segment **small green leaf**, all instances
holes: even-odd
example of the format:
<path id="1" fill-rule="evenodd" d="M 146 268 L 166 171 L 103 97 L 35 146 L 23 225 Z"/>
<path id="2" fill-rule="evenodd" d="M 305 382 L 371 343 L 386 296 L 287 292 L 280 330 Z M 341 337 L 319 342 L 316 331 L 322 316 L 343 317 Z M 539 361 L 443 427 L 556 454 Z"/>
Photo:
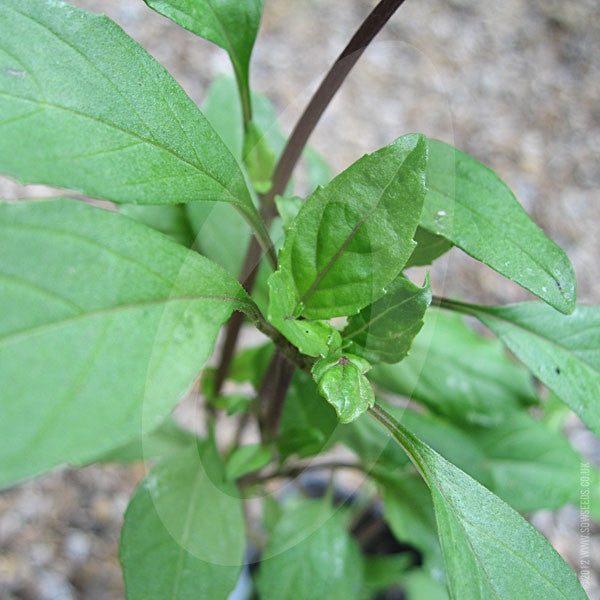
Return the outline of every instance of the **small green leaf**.
<path id="1" fill-rule="evenodd" d="M 150 598 L 167 598 L 175 600 L 189 600 L 199 598 L 225 600 L 233 589 L 241 571 L 245 541 L 245 530 L 241 503 L 234 485 L 226 483 L 223 467 L 211 443 L 206 443 L 198 449 L 177 455 L 157 465 L 147 476 L 133 495 L 126 512 L 120 543 L 119 556 L 123 571 L 127 600 L 146 600 Z"/>
<path id="2" fill-rule="evenodd" d="M 271 453 L 270 449 L 260 444 L 251 444 L 236 448 L 227 461 L 226 468 L 226 478 L 232 481 L 246 474 L 260 469 L 268 464 L 271 459 Z"/>
<path id="3" fill-rule="evenodd" d="M 304 458 L 320 453 L 329 443 L 338 423 L 335 411 L 321 396 L 313 379 L 304 372 L 297 370 L 294 375 L 283 409 L 279 426 L 279 435 L 276 441 L 277 447 L 283 460 L 294 454 Z"/>
<path id="4" fill-rule="evenodd" d="M 449 584 L 453 597 L 462 600 L 536 598 L 568 600 L 583 600 L 587 598 L 574 573 L 550 545 L 547 540 L 516 512 L 496 496 L 431 449 L 384 411 L 377 407 L 373 413 L 403 447 L 421 473 L 431 490 L 438 527 L 438 531 L 446 564 Z"/>
<path id="5" fill-rule="evenodd" d="M 43 183 L 122 203 L 145 204 L 177 204 L 201 199 L 232 203 L 258 232 L 264 246 L 268 237 L 254 205 L 240 168 L 200 111 L 165 69 L 109 19 L 57 1 L 31 0 L 5 0 L 0 7 L 0 29 L 3 33 L 0 48 L 0 110 L 2 129 L 0 140 L 0 172 L 13 176 L 26 183 Z M 5 74 L 16 67 L 25 73 L 21 78 Z"/>
<path id="6" fill-rule="evenodd" d="M 369 363 L 360 357 L 349 354 L 345 354 L 336 358 L 329 357 L 321 359 L 314 364 L 312 371 L 313 376 L 318 385 L 319 391 L 335 409 L 341 423 L 348 423 L 356 419 L 369 408 L 373 405 L 375 400 L 373 390 L 368 380 L 364 374 L 372 367 Z"/>
<path id="7" fill-rule="evenodd" d="M 522 404 L 532 404 L 537 402 L 536 391 L 528 373 L 508 358 L 498 342 L 480 336 L 467 326 L 461 317 L 442 313 L 431 308 L 427 313 L 424 327 L 415 339 L 408 357 L 397 365 L 377 365 L 369 375 L 376 384 L 397 394 L 413 398 L 425 404 L 433 411 L 457 422 L 475 423 L 488 426 L 499 423 Z"/>
<path id="8" fill-rule="evenodd" d="M 184 205 L 146 206 L 148 205 L 121 205 L 119 212 L 162 233 L 174 241 L 184 246 L 189 247 L 193 245 L 195 237 L 189 223 Z"/>
<path id="9" fill-rule="evenodd" d="M 406 357 L 414 339 L 423 326 L 423 317 L 431 302 L 431 290 L 428 276 L 422 288 L 415 285 L 401 275 L 391 284 L 382 298 L 361 310 L 357 315 L 350 317 L 347 327 L 343 330 L 344 346 L 349 352 L 363 357 L 373 363 L 379 362 L 396 363 Z"/>
<path id="10" fill-rule="evenodd" d="M 273 355 L 275 348 L 273 342 L 269 342 L 265 344 L 245 349 L 236 354 L 229 370 L 229 378 L 237 382 L 250 382 L 256 391 L 258 390 L 264 374 Z"/>
<path id="11" fill-rule="evenodd" d="M 435 260 L 444 254 L 452 248 L 453 244 L 443 237 L 432 233 L 431 233 L 419 225 L 415 233 L 414 239 L 417 245 L 407 262 L 405 268 L 416 266 L 424 266 L 429 265 Z"/>
<path id="12" fill-rule="evenodd" d="M 429 140 L 429 158 L 427 176 L 428 189 L 420 225 L 432 233 L 445 238 L 473 257 L 514 281 L 563 313 L 571 313 L 575 307 L 575 294 L 576 286 L 573 268 L 567 256 L 528 216 L 507 186 L 489 169 L 459 150 L 436 140 Z"/>
<path id="13" fill-rule="evenodd" d="M 342 340 L 339 331 L 332 326 L 322 321 L 314 321 L 293 318 L 292 311 L 295 307 L 296 297 L 291 276 L 286 270 L 279 269 L 269 277 L 268 283 L 269 287 L 269 302 L 267 318 L 282 334 L 304 354 L 315 357 L 322 357 L 328 355 L 334 350 L 341 347 Z"/>
<path id="14" fill-rule="evenodd" d="M 345 515 L 340 511 L 334 512 L 326 501 L 305 501 L 285 510 L 277 521 L 270 537 L 258 571 L 257 586 L 261 600 L 295 600 L 300 598 L 304 600 L 346 600 L 357 597 L 362 585 L 363 562 L 358 546 L 345 529 Z"/>
<path id="15" fill-rule="evenodd" d="M 453 303 L 459 309 L 474 315 L 490 328 L 527 368 L 573 410 L 596 435 L 600 435 L 600 349 L 598 342 L 598 331 L 600 327 L 600 307 L 579 305 L 573 314 L 565 316 L 542 304 L 533 302 L 499 307 L 483 307 Z"/>
<path id="16" fill-rule="evenodd" d="M 402 587 L 406 595 L 406 600 L 449 600 L 447 587 L 434 578 L 423 569 L 409 571 L 402 580 Z"/>
<path id="17" fill-rule="evenodd" d="M 279 273 L 286 272 L 286 286 L 290 286 L 290 311 L 284 318 L 324 319 L 354 314 L 386 293 L 385 288 L 397 277 L 415 247 L 413 236 L 420 217 L 425 190 L 425 174 L 427 147 L 425 137 L 418 135 L 407 135 L 374 153 L 361 158 L 323 188 L 318 188 L 308 199 L 298 214 L 292 227 L 288 230 L 285 242 L 279 256 Z"/>
<path id="18" fill-rule="evenodd" d="M 250 94 L 249 81 L 249 72 L 250 58 L 260 23 L 263 5 L 263 0 L 217 0 L 145 0 L 146 4 L 159 13 L 172 20 L 182 27 L 216 44 L 227 51 L 230 57 L 242 96 L 247 103 Z M 245 113 L 249 118 L 249 107 L 245 107 Z"/>
<path id="19" fill-rule="evenodd" d="M 30 476 L 66 461 L 82 463 L 150 431 L 160 424 L 194 381 L 211 352 L 217 333 L 234 309 L 253 310 L 253 304 L 237 282 L 217 265 L 129 218 L 71 200 L 0 204 L 0 377 L 3 392 L 0 404 L 0 486 Z"/>

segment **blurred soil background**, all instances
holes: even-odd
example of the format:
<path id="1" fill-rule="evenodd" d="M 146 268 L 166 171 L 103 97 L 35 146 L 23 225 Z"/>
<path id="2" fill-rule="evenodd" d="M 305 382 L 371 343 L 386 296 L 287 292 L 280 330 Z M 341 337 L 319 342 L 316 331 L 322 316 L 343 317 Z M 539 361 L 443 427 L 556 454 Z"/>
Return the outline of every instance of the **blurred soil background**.
<path id="1" fill-rule="evenodd" d="M 310 141 L 327 157 L 336 174 L 362 155 L 385 145 L 403 133 L 418 131 L 461 147 L 493 169 L 507 182 L 530 215 L 569 255 L 577 271 L 579 302 L 600 304 L 600 31 L 600 3 L 596 0 L 426 0 L 407 0 L 357 65 Z M 140 466 L 94 466 L 76 471 L 64 469 L 0 494 L 0 600 L 116 600 L 123 597 L 117 546 L 123 511 L 145 468 Z M 255 51 L 252 75 L 253 88 L 272 97 L 285 129 L 289 131 L 324 74 L 376 0 L 265 0 L 264 17 Z M 75 5 L 109 15 L 172 73 L 196 103 L 200 104 L 214 76 L 230 71 L 226 53 L 150 11 L 141 0 L 72 0 Z M 504 303 L 531 298 L 524 291 L 455 249 L 432 270 L 433 291 L 483 303 Z M 541 512 L 531 518 L 575 570 L 580 564 L 580 516 L 576 506 L 568 506 L 557 513 Z M 600 464 L 600 444 L 574 417 L 567 424 L 573 445 L 591 461 Z M 600 600 L 600 529 L 594 525 L 591 538 L 592 573 L 586 584 L 591 599 Z M 34 185 L 25 189 L 0 177 L 0 196 L 7 198 L 48 194 L 48 190 Z"/>

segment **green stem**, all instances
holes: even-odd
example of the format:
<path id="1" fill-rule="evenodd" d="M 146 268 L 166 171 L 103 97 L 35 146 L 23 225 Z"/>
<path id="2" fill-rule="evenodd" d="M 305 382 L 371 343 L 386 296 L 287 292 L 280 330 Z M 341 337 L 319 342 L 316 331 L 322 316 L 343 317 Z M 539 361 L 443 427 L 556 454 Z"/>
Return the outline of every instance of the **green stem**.
<path id="1" fill-rule="evenodd" d="M 471 316 L 478 316 L 481 312 L 485 312 L 485 307 L 478 306 L 438 296 L 433 296 L 432 298 L 431 305 L 448 310 Z"/>

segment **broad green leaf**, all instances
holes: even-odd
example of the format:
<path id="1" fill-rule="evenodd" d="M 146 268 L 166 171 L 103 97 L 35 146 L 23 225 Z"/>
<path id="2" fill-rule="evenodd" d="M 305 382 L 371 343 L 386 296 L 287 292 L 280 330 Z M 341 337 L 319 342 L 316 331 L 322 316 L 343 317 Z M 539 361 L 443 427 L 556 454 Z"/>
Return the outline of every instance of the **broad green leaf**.
<path id="1" fill-rule="evenodd" d="M 0 116 L 0 172 L 16 177 L 24 183 L 43 183 L 122 203 L 145 204 L 173 204 L 201 200 L 227 202 L 235 205 L 263 239 L 267 237 L 239 166 L 199 110 L 165 69 L 109 19 L 57 1 L 33 0 L 5 0 L 0 6 Z"/>
<path id="2" fill-rule="evenodd" d="M 600 435 L 600 347 L 599 341 L 600 321 L 600 307 L 579 305 L 573 314 L 565 316 L 542 304 L 533 302 L 511 305 L 503 307 L 479 307 L 471 305 L 456 305 L 460 309 L 476 316 L 497 335 L 500 339 L 531 372 L 569 406 L 596 435 Z"/>
<path id="3" fill-rule="evenodd" d="M 263 1 L 259 0 L 197 0 L 145 0 L 146 4 L 156 11 L 172 20 L 182 27 L 216 44 L 227 51 L 230 57 L 244 103 L 249 102 L 250 91 L 249 84 L 249 70 L 250 58 L 261 20 Z M 244 113 L 249 119 L 250 113 L 249 106 L 244 106 Z"/>
<path id="4" fill-rule="evenodd" d="M 431 301 L 431 290 L 428 276 L 422 288 L 415 285 L 401 275 L 391 284 L 382 298 L 361 310 L 357 315 L 350 317 L 347 327 L 343 330 L 344 346 L 349 352 L 361 356 L 371 362 L 397 363 L 406 357 L 414 339 L 423 325 L 423 317 Z"/>
<path id="5" fill-rule="evenodd" d="M 425 317 L 425 325 L 414 341 L 408 357 L 397 365 L 377 365 L 369 375 L 376 384 L 395 393 L 413 398 L 427 405 L 432 411 L 446 416 L 454 421 L 480 424 L 489 426 L 499 423 L 522 404 L 536 404 L 536 391 L 528 373 L 508 358 L 503 351 L 501 344 L 478 335 L 466 325 L 461 317 L 430 309 Z"/>
<path id="6" fill-rule="evenodd" d="M 555 510 L 570 502 L 577 503 L 579 499 L 581 458 L 576 453 L 562 434 L 550 430 L 530 416 L 524 413 L 517 412 L 509 417 L 504 423 L 492 428 L 471 428 L 466 432 L 472 443 L 476 444 L 483 452 L 492 478 L 490 489 L 519 512 L 528 512 L 543 509 Z"/>
<path id="7" fill-rule="evenodd" d="M 587 598 L 575 575 L 542 535 L 510 507 L 484 487 L 435 452 L 389 415 L 378 407 L 374 411 L 375 415 L 403 447 L 419 470 L 431 490 L 451 596 L 461 600 L 540 598 L 547 600 L 583 600 Z"/>
<path id="8" fill-rule="evenodd" d="M 295 600 L 301 598 L 305 600 L 346 600 L 357 597 L 362 585 L 363 569 L 362 558 L 358 546 L 345 529 L 345 516 L 341 511 L 334 512 L 325 500 L 302 502 L 285 511 L 276 524 L 267 544 L 264 557 L 259 566 L 257 586 L 261 600 Z"/>
<path id="9" fill-rule="evenodd" d="M 154 430 L 143 436 L 137 438 L 130 442 L 96 457 L 88 462 L 119 462 L 148 461 L 154 459 L 161 459 L 171 455 L 185 451 L 199 443 L 199 438 L 191 432 L 183 429 L 176 424 L 172 419 L 168 418 Z"/>
<path id="10" fill-rule="evenodd" d="M 283 460 L 294 454 L 304 458 L 320 453 L 329 443 L 338 424 L 336 414 L 332 406 L 323 400 L 313 379 L 304 372 L 297 370 L 290 386 L 283 409 L 279 425 L 279 434 L 276 441 L 278 450 Z"/>
<path id="11" fill-rule="evenodd" d="M 425 172 L 428 144 L 423 136 L 411 134 L 400 138 L 390 145 L 360 159 L 322 188 L 318 188 L 307 200 L 288 231 L 284 245 L 279 255 L 279 273 L 287 273 L 293 296 L 285 319 L 323 319 L 354 314 L 385 294 L 385 289 L 398 275 L 411 254 L 415 244 L 412 238 L 420 217 L 425 190 Z"/>
<path id="12" fill-rule="evenodd" d="M 155 429 L 189 388 L 211 352 L 218 331 L 234 309 L 251 310 L 253 306 L 241 286 L 220 267 L 158 233 L 126 217 L 68 199 L 0 205 L 0 380 L 3 386 L 0 407 L 0 484 L 5 485 L 67 461 L 81 463 Z"/>
<path id="13" fill-rule="evenodd" d="M 184 205 L 153 206 L 131 205 L 121 205 L 119 212 L 148 226 L 159 231 L 178 243 L 187 247 L 191 247 L 194 242 L 194 235 L 187 217 Z"/>
<path id="14" fill-rule="evenodd" d="M 429 265 L 435 260 L 444 254 L 452 248 L 453 244 L 444 237 L 431 233 L 419 225 L 416 230 L 414 238 L 417 245 L 407 262 L 405 268 L 416 266 L 424 266 Z"/>
<path id="15" fill-rule="evenodd" d="M 530 218 L 507 187 L 496 174 L 465 153 L 442 142 L 429 139 L 429 156 L 427 176 L 428 189 L 420 225 L 430 232 L 445 238 L 473 257 L 514 281 L 563 313 L 571 313 L 575 307 L 576 284 L 573 268 L 567 256 Z"/>
<path id="16" fill-rule="evenodd" d="M 135 492 L 126 511 L 119 552 L 128 600 L 146 600 L 150 598 L 167 598 L 175 600 L 194 600 L 199 598 L 226 599 L 235 586 L 243 563 L 245 532 L 241 501 L 233 484 L 226 483 L 223 467 L 216 452 L 209 442 L 197 449 L 173 457 L 155 466 Z"/>
<path id="17" fill-rule="evenodd" d="M 341 347 L 342 341 L 339 331 L 331 325 L 323 321 L 314 321 L 291 318 L 290 314 L 294 307 L 297 297 L 294 290 L 294 286 L 291 274 L 286 270 L 279 269 L 268 278 L 269 293 L 269 302 L 267 316 L 268 320 L 294 345 L 304 354 L 315 357 L 323 357 L 329 355 L 332 351 Z"/>
<path id="18" fill-rule="evenodd" d="M 328 357 L 321 359 L 315 363 L 312 369 L 312 375 L 318 385 L 319 392 L 334 408 L 341 423 L 351 423 L 375 403 L 374 393 L 370 383 L 364 374 L 372 367 L 367 361 L 357 356 L 349 354 L 344 354 L 334 358 Z"/>
<path id="19" fill-rule="evenodd" d="M 260 469 L 269 463 L 271 459 L 271 453 L 270 449 L 260 444 L 251 444 L 236 448 L 227 461 L 226 468 L 226 475 L 229 480 L 234 480 L 246 474 Z"/>

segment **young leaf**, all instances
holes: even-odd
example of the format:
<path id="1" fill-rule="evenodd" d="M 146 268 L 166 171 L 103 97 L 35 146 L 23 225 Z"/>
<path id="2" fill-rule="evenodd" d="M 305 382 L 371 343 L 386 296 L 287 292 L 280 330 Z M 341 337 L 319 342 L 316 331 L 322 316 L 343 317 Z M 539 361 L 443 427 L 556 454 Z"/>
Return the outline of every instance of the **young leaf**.
<path id="1" fill-rule="evenodd" d="M 474 315 L 490 328 L 527 368 L 573 410 L 596 435 L 600 435 L 600 348 L 598 334 L 600 327 L 600 306 L 578 306 L 573 314 L 565 316 L 542 304 L 533 302 L 499 307 L 483 307 L 451 303 L 453 307 Z"/>
<path id="2" fill-rule="evenodd" d="M 207 442 L 198 449 L 179 454 L 157 465 L 142 482 L 134 494 L 126 511 L 119 552 L 128 600 L 145 600 L 149 598 L 167 598 L 175 600 L 188 600 L 194 598 L 226 599 L 236 584 L 241 568 L 245 543 L 245 530 L 241 503 L 234 485 L 226 483 L 223 467 L 211 443 Z"/>
<path id="3" fill-rule="evenodd" d="M 144 0 L 148 6 L 188 30 L 216 44 L 227 51 L 230 57 L 243 101 L 245 117 L 249 120 L 250 116 L 249 100 L 250 96 L 249 79 L 249 67 L 251 54 L 261 20 L 263 0 L 217 0 L 148 0 Z"/>
<path id="4" fill-rule="evenodd" d="M 3 388 L 0 406 L 0 485 L 10 483 L 67 461 L 80 463 L 156 428 L 190 386 L 212 350 L 217 333 L 234 309 L 253 310 L 253 305 L 237 281 L 215 264 L 131 219 L 70 200 L 0 204 L 0 379 Z"/>
<path id="5" fill-rule="evenodd" d="M 508 358 L 498 342 L 480 336 L 467 326 L 461 317 L 430 309 L 427 313 L 424 327 L 414 341 L 408 357 L 397 365 L 377 365 L 369 375 L 376 384 L 397 394 L 413 398 L 427 405 L 432 411 L 446 416 L 453 421 L 479 424 L 489 426 L 500 423 L 522 404 L 532 404 L 537 402 L 535 388 L 528 373 Z"/>
<path id="6" fill-rule="evenodd" d="M 575 307 L 575 277 L 571 263 L 563 251 L 547 237 L 525 212 L 508 187 L 489 169 L 459 150 L 436 140 L 429 140 L 429 158 L 427 176 L 428 189 L 420 225 L 434 234 L 444 237 L 470 255 L 533 293 L 563 313 L 571 313 Z"/>
<path id="7" fill-rule="evenodd" d="M 335 409 L 341 423 L 348 423 L 355 420 L 370 407 L 374 404 L 375 400 L 373 390 L 370 383 L 364 374 L 371 368 L 370 364 L 362 358 L 349 354 L 345 354 L 334 358 L 328 357 L 321 359 L 315 363 L 312 369 L 313 376 L 318 385 L 319 391 Z"/>
<path id="8" fill-rule="evenodd" d="M 536 598 L 568 600 L 583 600 L 587 598 L 574 573 L 550 545 L 547 540 L 516 512 L 496 496 L 431 449 L 384 411 L 377 406 L 372 413 L 392 434 L 410 456 L 430 488 L 452 596 L 461 600 Z"/>
<path id="9" fill-rule="evenodd" d="M 407 135 L 374 153 L 361 158 L 323 188 L 318 188 L 308 199 L 298 214 L 292 227 L 288 230 L 286 240 L 279 256 L 279 270 L 288 273 L 293 296 L 287 318 L 323 319 L 354 314 L 386 293 L 385 289 L 398 275 L 414 248 L 413 236 L 420 217 L 425 190 L 425 171 L 428 145 L 422 135 Z"/>
<path id="10" fill-rule="evenodd" d="M 286 510 L 277 522 L 267 544 L 265 555 L 260 564 L 257 580 L 258 592 L 262 600 L 295 600 L 299 598 L 306 600 L 346 600 L 357 597 L 362 584 L 363 564 L 359 548 L 346 530 L 344 514 L 340 511 L 334 512 L 326 500 L 316 501 L 306 501 Z"/>
<path id="11" fill-rule="evenodd" d="M 382 298 L 361 310 L 357 315 L 350 317 L 347 327 L 343 331 L 344 346 L 349 352 L 361 356 L 373 363 L 379 362 L 396 363 L 406 357 L 414 339 L 423 325 L 423 317 L 431 301 L 431 290 L 428 276 L 422 288 L 418 287 L 401 275 L 391 284 Z"/>
<path id="12" fill-rule="evenodd" d="M 282 334 L 304 354 L 315 357 L 323 357 L 329 355 L 332 351 L 341 347 L 342 340 L 339 331 L 332 326 L 322 321 L 313 321 L 291 317 L 297 298 L 294 289 L 292 277 L 288 271 L 280 269 L 269 277 L 268 281 L 269 291 L 269 301 L 267 318 Z"/>
<path id="13" fill-rule="evenodd" d="M 254 188 L 258 193 L 263 194 L 269 190 L 271 186 L 271 181 L 270 181 L 275 164 L 275 157 L 269 146 L 265 136 L 256 123 L 250 122 L 247 126 L 244 138 L 243 153 L 243 162 Z"/>
<path id="14" fill-rule="evenodd" d="M 227 202 L 236 206 L 265 242 L 268 237 L 256 210 L 239 166 L 199 110 L 165 69 L 109 19 L 57 1 L 31 0 L 5 0 L 0 6 L 0 29 L 3 33 L 0 48 L 0 106 L 2 132 L 0 139 L 0 171 L 27 183 L 43 183 L 122 203 L 147 204 L 171 204 L 202 200 Z M 24 74 L 18 77 L 6 74 L 19 71 Z"/>

